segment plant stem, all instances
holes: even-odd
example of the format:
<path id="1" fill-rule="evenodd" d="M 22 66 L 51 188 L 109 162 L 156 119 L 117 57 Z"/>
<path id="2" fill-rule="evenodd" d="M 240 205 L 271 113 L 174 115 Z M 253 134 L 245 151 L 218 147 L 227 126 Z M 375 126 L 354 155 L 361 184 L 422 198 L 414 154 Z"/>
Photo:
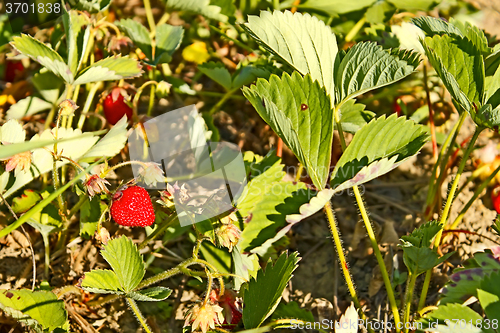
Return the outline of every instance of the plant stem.
<path id="1" fill-rule="evenodd" d="M 399 312 L 396 301 L 393 288 L 391 282 L 384 260 L 377 243 L 376 237 L 367 213 L 364 204 L 362 197 L 357 186 L 354 186 L 353 189 L 360 212 L 363 220 L 373 249 L 381 272 L 386 289 L 391 309 L 393 314 L 397 332 L 400 332 L 399 326 L 400 322 L 400 317 Z"/>
<path id="2" fill-rule="evenodd" d="M 132 298 L 126 297 L 126 300 L 131 310 L 135 315 L 137 319 L 143 328 L 145 332 L 150 333 L 152 333 L 151 329 L 150 329 L 145 320 L 145 319 L 142 314 L 136 303 Z"/>
<path id="3" fill-rule="evenodd" d="M 49 276 L 50 258 L 50 246 L 49 239 L 48 235 L 44 232 L 41 232 L 42 237 L 44 245 L 45 254 L 44 263 L 44 276 L 47 281 L 49 280 Z"/>
<path id="4" fill-rule="evenodd" d="M 103 85 L 101 81 L 97 83 L 91 84 L 91 87 L 87 96 L 85 104 L 81 112 L 79 120 L 77 126 L 80 129 L 82 129 L 88 112 L 91 106 L 96 93 Z"/>
<path id="5" fill-rule="evenodd" d="M 366 319 L 366 316 L 362 310 L 352 279 L 345 256 L 340 236 L 335 219 L 332 207 L 329 201 L 324 207 L 325 212 L 330 226 L 331 232 L 337 252 L 338 256 L 347 286 L 354 304 L 358 310 L 362 319 Z"/>
<path id="6" fill-rule="evenodd" d="M 190 258 L 181 263 L 177 266 L 169 270 L 162 273 L 160 273 L 142 281 L 138 286 L 136 289 L 138 290 L 156 283 L 169 278 L 182 272 L 182 269 L 184 269 L 188 267 L 197 263 L 195 258 Z"/>
<path id="7" fill-rule="evenodd" d="M 426 201 L 425 220 L 429 220 L 432 215 L 434 206 L 433 202 L 435 201 L 436 191 L 433 189 L 439 184 L 440 184 L 445 174 L 444 170 L 445 170 L 453 145 L 452 143 L 455 142 L 459 131 L 462 126 L 467 115 L 467 112 L 463 112 L 458 120 L 448 135 L 440 150 L 437 161 L 434 166 L 429 182 L 429 186 L 428 195 Z M 436 175 L 439 173 L 439 176 Z"/>
<path id="8" fill-rule="evenodd" d="M 208 113 L 208 115 L 212 115 L 217 112 L 219 111 L 219 110 L 222 106 L 227 100 L 230 96 L 234 94 L 238 89 L 233 89 L 228 91 L 227 91 L 221 99 L 212 107 Z"/>
<path id="9" fill-rule="evenodd" d="M 409 323 L 410 321 L 411 305 L 413 297 L 413 293 L 415 286 L 417 276 L 418 275 L 409 273 L 405 300 L 405 308 L 404 312 L 403 323 Z M 405 327 L 405 333 L 409 332 L 409 327 Z"/>
<path id="10" fill-rule="evenodd" d="M 148 243 L 162 233 L 169 227 L 174 223 L 177 221 L 177 215 L 173 214 L 172 215 L 168 217 L 168 219 L 163 222 L 161 226 L 160 226 L 148 236 L 147 236 L 145 240 L 139 244 L 138 249 L 140 250 L 145 247 Z"/>
<path id="11" fill-rule="evenodd" d="M 212 31 L 213 30 L 231 41 L 237 45 L 238 46 L 250 52 L 251 53 L 255 51 L 250 47 L 239 41 L 229 36 L 221 30 L 216 27 L 212 25 L 209 25 L 209 27 Z"/>
<path id="12" fill-rule="evenodd" d="M 152 85 L 150 91 L 150 96 L 147 113 L 147 116 L 152 116 L 152 112 L 154 104 L 155 96 L 155 85 Z"/>
<path id="13" fill-rule="evenodd" d="M 396 326 L 396 331 L 400 333 L 399 325 L 400 321 L 400 317 L 392 285 L 384 260 L 381 253 L 370 221 L 361 195 L 357 186 L 354 186 L 353 189 L 359 209 L 373 249 L 383 278 L 394 319 Z M 346 151 L 346 145 L 339 113 L 340 105 L 338 105 L 334 111 L 334 117 L 341 142 L 342 151 Z"/>
<path id="14" fill-rule="evenodd" d="M 297 174 L 295 176 L 295 182 L 299 182 L 301 178 L 303 171 L 304 167 L 303 164 L 299 163 L 298 170 L 297 169 Z"/>
<path id="15" fill-rule="evenodd" d="M 441 216 L 440 223 L 441 229 L 436 236 L 434 243 L 434 248 L 438 247 L 440 244 L 443 230 L 447 220 L 455 194 L 457 188 L 466 163 L 470 154 L 479 135 L 484 128 L 482 127 L 477 127 L 472 137 L 459 165 L 458 170 L 449 192 L 445 206 L 443 212 Z M 426 273 L 426 274 L 418 308 L 420 310 L 424 306 L 430 282 L 432 271 L 430 268 Z"/>
<path id="16" fill-rule="evenodd" d="M 467 211 L 482 192 L 487 186 L 490 182 L 497 174 L 500 170 L 500 166 L 494 170 L 494 171 L 488 178 L 484 180 L 474 193 L 474 194 L 461 211 L 454 221 L 449 227 L 448 229 L 455 229 L 462 220 L 464 216 Z"/>
<path id="17" fill-rule="evenodd" d="M 426 92 L 426 96 L 429 113 L 429 125 L 431 133 L 432 149 L 433 153 L 434 163 L 437 163 L 438 153 L 437 143 L 436 138 L 434 118 L 434 114 L 431 101 L 430 98 L 430 91 L 428 85 L 427 63 L 428 62 L 424 60 L 423 67 L 424 83 L 424 87 Z"/>
<path id="18" fill-rule="evenodd" d="M 150 0 L 143 0 L 145 9 L 146 11 L 147 20 L 150 27 L 151 33 L 154 37 L 156 29 L 156 28 L 154 19 L 151 8 Z"/>
<path id="19" fill-rule="evenodd" d="M 353 27 L 348 33 L 345 38 L 345 42 L 349 42 L 353 40 L 363 26 L 366 21 L 366 17 L 364 15 Z"/>

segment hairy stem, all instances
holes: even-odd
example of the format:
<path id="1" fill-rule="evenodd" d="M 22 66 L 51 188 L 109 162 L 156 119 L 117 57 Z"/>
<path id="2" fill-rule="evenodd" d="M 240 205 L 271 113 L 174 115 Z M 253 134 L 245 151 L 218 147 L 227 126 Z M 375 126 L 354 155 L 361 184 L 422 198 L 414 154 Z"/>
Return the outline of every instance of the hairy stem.
<path id="1" fill-rule="evenodd" d="M 399 325 L 400 321 L 400 317 L 392 285 L 386 266 L 378 245 L 375 234 L 370 221 L 361 195 L 357 186 L 354 186 L 353 189 L 359 209 L 366 229 L 380 269 L 386 289 L 391 309 L 393 314 L 397 332 L 400 333 Z M 346 144 L 342 128 L 339 112 L 340 105 L 334 109 L 334 120 L 335 120 L 341 143 L 342 151 L 346 150 Z"/>
<path id="2" fill-rule="evenodd" d="M 441 242 L 442 233 L 448 217 L 455 194 L 457 188 L 466 163 L 470 154 L 479 135 L 484 128 L 480 127 L 477 127 L 472 137 L 459 165 L 457 173 L 453 182 L 451 186 L 443 212 L 440 219 L 440 223 L 441 229 L 436 236 L 434 243 L 434 248 L 438 247 Z M 423 308 L 426 299 L 432 273 L 432 269 L 429 269 L 426 274 L 418 308 L 419 309 Z"/>
<path id="3" fill-rule="evenodd" d="M 404 312 L 403 323 L 409 323 L 410 321 L 411 305 L 413 297 L 413 293 L 415 286 L 417 276 L 418 275 L 409 273 L 405 300 L 405 308 Z M 407 333 L 409 329 L 409 327 L 405 327 L 405 333 Z"/>
<path id="4" fill-rule="evenodd" d="M 136 303 L 132 298 L 127 297 L 126 300 L 129 306 L 129 307 L 136 317 L 139 322 L 143 328 L 145 332 L 149 333 L 153 333 L 149 327 L 146 322 L 146 321 Z"/>
<path id="5" fill-rule="evenodd" d="M 353 189 L 358 206 L 369 238 L 377 260 L 383 279 L 386 289 L 391 309 L 393 314 L 397 332 L 401 331 L 399 330 L 400 317 L 399 312 L 396 301 L 393 288 L 391 282 L 384 260 L 377 243 L 376 237 L 367 213 L 364 204 L 362 197 L 357 186 L 354 186 Z"/>

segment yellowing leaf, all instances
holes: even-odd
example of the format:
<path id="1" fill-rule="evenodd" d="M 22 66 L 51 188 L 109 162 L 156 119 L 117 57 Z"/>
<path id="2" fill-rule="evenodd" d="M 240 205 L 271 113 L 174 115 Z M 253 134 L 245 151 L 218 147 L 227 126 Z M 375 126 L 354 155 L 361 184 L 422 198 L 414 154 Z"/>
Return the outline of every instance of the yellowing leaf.
<path id="1" fill-rule="evenodd" d="M 183 58 L 187 61 L 194 62 L 198 64 L 200 64 L 206 62 L 210 57 L 205 43 L 203 42 L 194 42 L 194 43 L 185 48 L 184 49 L 182 53 Z"/>

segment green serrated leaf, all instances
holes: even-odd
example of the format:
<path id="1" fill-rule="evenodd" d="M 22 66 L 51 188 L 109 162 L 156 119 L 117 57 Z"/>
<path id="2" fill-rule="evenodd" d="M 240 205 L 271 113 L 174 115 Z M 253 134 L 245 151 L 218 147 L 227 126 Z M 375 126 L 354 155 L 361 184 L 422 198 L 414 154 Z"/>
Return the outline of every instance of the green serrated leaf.
<path id="1" fill-rule="evenodd" d="M 130 19 L 123 19 L 116 23 L 119 28 L 125 32 L 126 34 L 132 41 L 145 55 L 148 60 L 153 60 L 153 55 L 152 42 L 150 37 L 149 32 L 144 25 L 137 21 Z"/>
<path id="2" fill-rule="evenodd" d="M 229 72 L 222 63 L 208 62 L 198 65 L 198 69 L 204 74 L 217 83 L 223 87 L 228 91 L 232 88 L 232 78 Z"/>
<path id="3" fill-rule="evenodd" d="M 356 103 L 355 100 L 349 100 L 341 105 L 340 109 L 341 121 L 342 128 L 344 132 L 355 133 L 374 118 L 375 114 L 374 112 L 365 110 L 365 104 Z M 336 129 L 336 125 L 334 122 L 334 129 Z"/>
<path id="4" fill-rule="evenodd" d="M 134 243 L 127 237 L 124 235 L 122 236 L 111 240 L 106 244 L 101 252 L 101 254 L 115 272 L 123 291 L 128 293 L 134 290 L 141 281 L 145 273 L 145 268 L 143 259 Z"/>
<path id="5" fill-rule="evenodd" d="M 68 59 L 67 63 L 72 73 L 77 73 L 79 65 L 79 61 L 82 57 L 83 53 L 85 52 L 83 40 L 79 38 L 81 34 L 85 34 L 85 30 L 81 30 L 83 26 L 89 23 L 87 18 L 78 12 L 74 10 L 67 12 L 65 6 L 62 6 L 65 12 L 62 16 L 62 20 L 64 25 L 64 29 L 66 33 L 67 49 Z"/>
<path id="6" fill-rule="evenodd" d="M 301 320 L 305 322 L 314 322 L 314 316 L 310 311 L 300 307 L 298 303 L 294 301 L 286 303 L 280 303 L 276 309 L 272 316 L 273 319 L 296 319 Z"/>
<path id="7" fill-rule="evenodd" d="M 443 83 L 452 96 L 463 108 L 469 112 L 473 112 L 473 103 L 477 106 L 482 105 L 484 90 L 484 80 L 485 76 L 483 59 L 479 50 L 468 39 L 457 37 L 454 38 L 447 35 L 441 36 L 437 35 L 433 37 L 426 37 L 423 43 L 424 48 L 430 62 L 440 77 Z"/>
<path id="8" fill-rule="evenodd" d="M 235 273 L 234 282 L 234 290 L 240 290 L 240 288 L 244 282 L 250 280 L 251 276 L 255 278 L 257 276 L 257 272 L 260 268 L 259 259 L 256 254 L 246 254 L 242 253 L 241 248 L 237 244 L 231 253 L 233 259 L 234 265 L 234 275 Z"/>
<path id="9" fill-rule="evenodd" d="M 123 291 L 123 290 L 116 274 L 110 270 L 106 270 L 98 269 L 85 273 L 78 286 L 83 289 L 89 292 L 98 293 L 109 294 L 107 293 L 116 294 L 124 294 L 119 291 Z"/>
<path id="10" fill-rule="evenodd" d="M 432 332 L 447 333 L 492 333 L 495 331 L 490 328 L 486 329 L 485 327 L 491 327 L 491 321 L 489 326 L 484 322 L 482 317 L 467 306 L 459 304 L 448 304 L 446 305 L 440 305 L 437 310 L 434 310 L 421 319 L 416 322 L 418 323 L 422 323 L 424 328 L 428 328 L 432 327 Z M 465 320 L 466 325 L 463 324 L 463 320 Z"/>
<path id="11" fill-rule="evenodd" d="M 375 0 L 360 0 L 349 2 L 344 1 L 340 0 L 308 0 L 299 6 L 299 8 L 304 9 L 308 9 L 316 11 L 320 11 L 325 13 L 331 16 L 336 16 L 340 14 L 345 14 L 350 12 L 357 11 L 372 5 L 377 1 Z"/>
<path id="12" fill-rule="evenodd" d="M 424 16 L 420 17 L 414 18 L 410 21 L 425 32 L 425 34 L 431 37 L 435 35 L 441 35 L 445 34 L 453 36 L 458 36 L 463 37 L 463 35 L 459 28 L 453 25 L 442 19 L 428 16 Z"/>
<path id="13" fill-rule="evenodd" d="M 440 2 L 437 0 L 386 0 L 390 3 L 393 4 L 396 8 L 404 10 L 423 11 L 427 11 L 431 9 L 436 6 Z"/>
<path id="14" fill-rule="evenodd" d="M 13 199 L 12 207 L 13 211 L 17 214 L 26 212 L 38 202 L 42 199 L 41 198 L 40 194 L 30 189 L 28 189 L 24 191 L 24 193 L 20 196 L 22 197 L 17 197 Z"/>
<path id="15" fill-rule="evenodd" d="M 31 325 L 29 318 L 34 320 L 45 329 L 51 331 L 64 325 L 67 320 L 67 314 L 62 300 L 58 300 L 57 296 L 53 293 L 49 291 L 33 291 L 24 289 L 22 290 L 0 290 L 0 308 L 5 312 L 21 322 L 26 322 Z"/>
<path id="16" fill-rule="evenodd" d="M 94 196 L 91 200 L 87 200 L 80 208 L 80 236 L 87 239 L 93 236 L 97 230 L 99 220 L 102 214 L 107 207 L 101 200 L 98 196 Z"/>
<path id="17" fill-rule="evenodd" d="M 246 224 L 241 236 L 239 244 L 242 250 L 246 252 L 256 253 L 260 255 L 264 255 L 272 244 L 280 238 L 284 236 L 284 232 L 277 235 L 277 230 L 282 228 L 287 224 L 286 219 L 287 216 L 298 212 L 300 206 L 308 202 L 310 198 L 314 195 L 307 190 L 305 184 L 300 182 L 295 184 L 288 182 L 278 182 L 269 187 L 266 192 L 261 192 L 261 199 L 254 208 L 249 212 L 249 220 Z"/>
<path id="18" fill-rule="evenodd" d="M 127 128 L 128 122 L 127 117 L 125 114 L 110 130 L 106 135 L 102 138 L 89 150 L 79 159 L 84 160 L 99 158 L 104 157 L 113 157 L 119 153 L 124 147 L 127 141 Z"/>
<path id="19" fill-rule="evenodd" d="M 152 64 L 156 65 L 160 63 L 167 63 L 171 61 L 173 53 L 180 45 L 184 35 L 184 29 L 180 26 L 174 26 L 167 24 L 162 24 L 156 27 L 156 40 L 155 53 L 154 60 Z"/>
<path id="20" fill-rule="evenodd" d="M 110 81 L 119 80 L 127 78 L 139 77 L 142 73 L 141 65 L 134 59 L 126 57 L 114 56 L 99 61 L 86 68 L 78 74 L 78 76 L 73 84 L 76 85 L 81 85 L 86 83 L 102 81 Z"/>
<path id="21" fill-rule="evenodd" d="M 262 11 L 259 17 L 250 15 L 247 22 L 242 26 L 254 39 L 268 51 L 277 56 L 303 75 L 310 74 L 313 81 L 317 80 L 333 100 L 334 95 L 333 68 L 338 48 L 335 36 L 323 22 L 308 14 L 275 11 L 273 13 Z"/>
<path id="22" fill-rule="evenodd" d="M 7 119 L 22 119 L 23 117 L 30 116 L 43 111 L 50 110 L 53 106 L 52 104 L 45 101 L 35 96 L 28 96 L 10 107 L 7 112 Z"/>
<path id="23" fill-rule="evenodd" d="M 171 289 L 164 287 L 154 287 L 147 289 L 141 290 L 128 293 L 127 296 L 137 301 L 147 301 L 151 302 L 152 301 L 156 302 L 158 301 L 162 301 L 169 297 L 172 291 Z"/>
<path id="24" fill-rule="evenodd" d="M 13 42 L 10 43 L 14 48 L 24 55 L 28 56 L 60 77 L 67 83 L 72 84 L 74 80 L 74 76 L 70 69 L 59 54 L 50 47 L 46 45 L 34 38 L 25 34 L 19 36 L 13 37 Z"/>
<path id="25" fill-rule="evenodd" d="M 297 264 L 299 260 L 297 251 L 288 256 L 284 253 L 277 259 L 274 266 L 270 260 L 266 266 L 265 270 L 260 270 L 257 275 L 256 279 L 252 278 L 249 282 L 243 296 L 245 306 L 243 310 L 243 321 L 245 329 L 256 328 L 263 323 L 265 319 L 272 315 L 281 300 L 283 291 L 291 278 L 293 271 L 297 268 Z"/>
<path id="26" fill-rule="evenodd" d="M 364 167 L 375 161 L 380 160 L 385 158 L 390 159 L 397 155 L 396 159 L 391 160 L 392 164 L 400 162 L 417 153 L 428 139 L 428 134 L 424 127 L 402 117 L 401 118 L 394 114 L 387 118 L 384 116 L 374 119 L 355 134 L 351 142 L 339 160 L 332 174 L 332 179 L 331 184 L 334 188 L 348 180 L 353 179 L 356 174 Z M 386 161 L 384 169 L 390 172 L 391 168 Z M 378 173 L 378 170 L 371 169 L 369 174 Z"/>
<path id="27" fill-rule="evenodd" d="M 51 72 L 46 69 L 42 69 L 31 78 L 31 82 L 32 82 L 37 91 L 44 100 L 55 105 L 60 96 L 60 90 L 63 85 L 62 80 L 57 76 Z"/>
<path id="28" fill-rule="evenodd" d="M 480 252 L 482 253 L 476 253 L 473 258 L 468 261 L 464 264 L 465 268 L 456 270 L 450 277 L 450 283 L 445 286 L 442 291 L 443 297 L 440 302 L 441 304 L 456 303 L 462 303 L 472 296 L 477 296 L 477 290 L 481 288 L 484 280 L 488 276 L 500 272 L 500 261 L 494 258 L 492 254 Z"/>
<path id="29" fill-rule="evenodd" d="M 258 77 L 268 79 L 271 73 L 266 69 L 257 67 L 251 65 L 245 66 L 240 66 L 236 71 L 233 76 L 232 81 L 232 89 L 238 89 L 244 86 L 253 83 Z"/>
<path id="30" fill-rule="evenodd" d="M 500 323 L 500 286 L 497 282 L 500 277 L 500 272 L 495 272 L 485 278 L 481 283 L 481 289 L 477 289 L 477 297 L 481 305 L 487 316 L 491 320 L 497 319 Z"/>
<path id="31" fill-rule="evenodd" d="M 363 42 L 355 45 L 349 50 L 340 63 L 335 73 L 336 103 L 338 104 L 350 99 L 352 99 L 368 91 L 385 86 L 402 79 L 412 73 L 415 69 L 419 62 L 414 59 L 419 56 L 408 50 L 406 54 L 400 51 L 388 52 L 374 42 Z"/>
<path id="32" fill-rule="evenodd" d="M 76 9 L 80 10 L 87 11 L 90 13 L 104 12 L 109 6 L 111 4 L 111 0 L 67 0 L 67 2 L 72 6 L 70 7 Z"/>
<path id="33" fill-rule="evenodd" d="M 319 189 L 323 189 L 328 176 L 331 156 L 331 149 L 333 137 L 333 119 L 329 99 L 324 89 L 317 82 L 313 82 L 310 75 L 302 77 L 295 71 L 291 77 L 285 73 L 281 79 L 275 75 L 271 76 L 269 82 L 263 79 L 258 79 L 256 85 L 249 88 L 243 88 L 244 95 L 252 104 L 259 114 L 283 140 L 286 145 L 290 148 L 298 159 L 306 168 L 315 186 Z"/>
<path id="34" fill-rule="evenodd" d="M 500 105 L 500 67 L 498 67 L 493 76 L 489 77 L 486 78 L 486 85 L 485 100 L 487 104 L 491 104 L 492 108 L 495 108 Z"/>
<path id="35" fill-rule="evenodd" d="M 221 7 L 210 4 L 210 0 L 166 0 L 166 7 L 171 10 L 187 11 L 202 15 L 210 19 L 219 20 L 217 21 L 226 22 L 228 18 L 227 16 L 221 13 Z"/>
<path id="36" fill-rule="evenodd" d="M 492 50 L 488 45 L 488 41 L 483 31 L 477 27 L 468 22 L 462 22 L 455 19 L 451 17 L 450 23 L 459 29 L 465 37 L 469 39 L 484 56 L 491 54 Z"/>

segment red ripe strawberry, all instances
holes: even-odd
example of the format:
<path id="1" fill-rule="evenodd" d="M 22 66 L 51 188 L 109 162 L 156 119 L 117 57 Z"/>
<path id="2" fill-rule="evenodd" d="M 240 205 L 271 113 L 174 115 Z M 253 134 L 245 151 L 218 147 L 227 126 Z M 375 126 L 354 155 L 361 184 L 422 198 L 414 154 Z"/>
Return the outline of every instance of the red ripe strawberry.
<path id="1" fill-rule="evenodd" d="M 21 61 L 9 61 L 9 59 L 6 63 L 6 67 L 4 77 L 5 81 L 10 82 L 14 82 L 17 76 L 25 69 Z"/>
<path id="2" fill-rule="evenodd" d="M 122 93 L 122 88 L 116 86 L 106 97 L 103 104 L 104 113 L 107 120 L 110 124 L 114 125 L 126 114 L 129 120 L 132 118 L 133 112 L 132 108 L 125 102 L 124 96 Z"/>
<path id="3" fill-rule="evenodd" d="M 495 209 L 498 214 L 500 214 L 500 186 L 498 186 L 494 188 L 491 193 L 491 197 L 494 209 Z"/>
<path id="4" fill-rule="evenodd" d="M 148 193 L 145 189 L 139 186 L 129 186 L 125 185 L 117 190 L 112 199 L 111 212 L 112 218 L 120 225 L 134 227 L 144 227 L 152 225 L 155 220 L 155 215 L 152 203 Z"/>

